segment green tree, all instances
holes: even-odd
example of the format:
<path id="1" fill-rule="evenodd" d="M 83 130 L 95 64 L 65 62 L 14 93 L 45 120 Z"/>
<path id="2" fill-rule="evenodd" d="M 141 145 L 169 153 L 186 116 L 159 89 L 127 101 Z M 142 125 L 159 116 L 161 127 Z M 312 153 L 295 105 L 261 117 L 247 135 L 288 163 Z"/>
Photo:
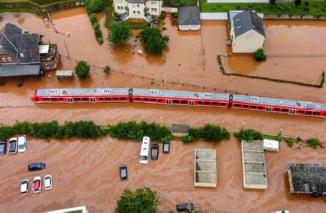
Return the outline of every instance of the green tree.
<path id="1" fill-rule="evenodd" d="M 314 149 L 316 149 L 319 145 L 319 147 L 324 148 L 319 139 L 315 138 L 311 138 L 306 141 L 307 145 Z"/>
<path id="2" fill-rule="evenodd" d="M 264 61 L 265 61 L 267 57 L 266 57 L 264 49 L 261 48 L 259 49 L 255 52 L 254 51 L 254 56 L 255 60 L 259 62 Z"/>
<path id="3" fill-rule="evenodd" d="M 75 71 L 78 77 L 80 78 L 84 78 L 88 76 L 90 67 L 89 66 L 87 62 L 85 61 L 79 61 L 77 64 L 76 68 L 75 66 Z"/>
<path id="4" fill-rule="evenodd" d="M 103 10 L 105 6 L 105 4 L 104 0 L 84 0 L 84 5 L 86 8 L 89 14 L 90 13 L 94 13 L 99 12 Z"/>
<path id="5" fill-rule="evenodd" d="M 114 45 L 122 45 L 127 43 L 131 35 L 131 29 L 127 22 L 114 22 L 109 28 L 109 41 Z"/>
<path id="6" fill-rule="evenodd" d="M 138 189 L 134 192 L 128 189 L 125 189 L 120 197 L 119 197 L 115 211 L 117 213 L 154 213 L 156 212 L 156 208 L 159 202 L 159 197 L 155 191 L 153 191 L 149 188 L 140 188 L 142 189 Z"/>
<path id="7" fill-rule="evenodd" d="M 141 40 L 143 42 L 145 51 L 149 53 L 158 54 L 162 54 L 163 51 L 165 47 L 166 47 L 169 40 L 168 36 L 162 36 L 161 31 L 157 28 L 153 28 L 149 26 L 145 26 L 140 34 Z"/>
<path id="8" fill-rule="evenodd" d="M 263 137 L 262 133 L 259 132 L 253 129 L 241 129 L 240 131 L 234 134 L 234 135 L 237 139 L 241 141 L 242 140 L 250 141 L 257 140 L 262 140 L 263 138 Z"/>

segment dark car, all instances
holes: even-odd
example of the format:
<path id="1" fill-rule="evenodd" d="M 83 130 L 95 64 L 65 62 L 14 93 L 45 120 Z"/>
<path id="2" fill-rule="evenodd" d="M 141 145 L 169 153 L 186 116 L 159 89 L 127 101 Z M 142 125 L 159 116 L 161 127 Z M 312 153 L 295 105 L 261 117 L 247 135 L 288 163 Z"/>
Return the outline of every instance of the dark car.
<path id="1" fill-rule="evenodd" d="M 124 165 L 124 164 L 120 166 L 119 169 L 120 176 L 120 180 L 123 181 L 128 179 L 128 172 L 127 165 Z"/>
<path id="2" fill-rule="evenodd" d="M 8 143 L 9 143 L 9 154 L 16 154 L 18 150 L 18 147 L 17 138 L 11 138 Z"/>
<path id="3" fill-rule="evenodd" d="M 151 160 L 158 160 L 159 150 L 159 145 L 157 144 L 152 144 L 151 147 Z"/>
<path id="4" fill-rule="evenodd" d="M 42 170 L 46 168 L 46 164 L 41 162 L 36 162 L 38 163 L 30 163 L 28 166 L 28 171 L 35 171 Z"/>
<path id="5" fill-rule="evenodd" d="M 170 141 L 164 141 L 163 143 L 163 147 L 162 152 L 166 154 L 168 154 L 170 151 Z"/>
<path id="6" fill-rule="evenodd" d="M 176 207 L 176 211 L 180 212 L 187 211 L 191 211 L 195 209 L 193 204 L 191 203 L 184 203 L 180 204 L 177 204 Z"/>
<path id="7" fill-rule="evenodd" d="M 7 142 L 5 141 L 0 141 L 0 155 L 4 155 L 6 152 L 7 146 Z"/>

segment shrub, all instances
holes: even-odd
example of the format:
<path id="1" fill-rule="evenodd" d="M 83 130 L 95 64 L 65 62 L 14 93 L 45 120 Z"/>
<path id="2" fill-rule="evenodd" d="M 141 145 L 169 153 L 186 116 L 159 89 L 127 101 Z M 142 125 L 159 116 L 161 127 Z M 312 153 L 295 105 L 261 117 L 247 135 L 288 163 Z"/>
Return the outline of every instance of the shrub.
<path id="1" fill-rule="evenodd" d="M 11 137 L 15 134 L 16 134 L 15 130 L 13 130 L 15 129 L 9 126 L 1 125 L 0 128 L 0 138 L 1 140 L 5 140 L 10 137 Z"/>
<path id="2" fill-rule="evenodd" d="M 89 15 L 90 20 L 93 26 L 95 23 L 99 23 L 98 22 L 96 14 L 92 13 Z"/>
<path id="3" fill-rule="evenodd" d="M 128 23 L 122 22 L 115 22 L 117 23 L 113 23 L 109 28 L 109 41 L 114 45 L 121 45 L 126 44 L 129 39 L 131 35 L 131 29 Z"/>
<path id="4" fill-rule="evenodd" d="M 284 140 L 290 148 L 293 147 L 294 143 L 294 139 L 287 137 L 289 138 L 285 138 Z"/>
<path id="5" fill-rule="evenodd" d="M 255 60 L 259 62 L 264 61 L 266 60 L 266 56 L 264 50 L 264 49 L 261 48 L 259 49 L 255 52 L 254 53 L 253 55 Z"/>
<path id="6" fill-rule="evenodd" d="M 299 6 L 301 4 L 301 0 L 295 0 L 295 6 Z"/>
<path id="7" fill-rule="evenodd" d="M 89 66 L 87 62 L 85 61 L 79 61 L 77 64 L 76 68 L 75 66 L 75 71 L 78 77 L 82 79 L 83 78 L 87 77 L 88 76 L 90 67 Z"/>
<path id="8" fill-rule="evenodd" d="M 319 147 L 323 148 L 323 146 L 320 141 L 319 139 L 315 138 L 311 138 L 306 141 L 306 142 L 308 146 L 314 149 L 316 149 L 319 145 Z"/>
<path id="9" fill-rule="evenodd" d="M 195 138 L 191 135 L 187 135 L 189 136 L 184 136 L 182 137 L 182 141 L 184 144 L 188 144 L 194 142 L 195 140 Z"/>
<path id="10" fill-rule="evenodd" d="M 249 141 L 258 140 L 262 140 L 263 138 L 263 137 L 262 133 L 259 132 L 253 129 L 241 129 L 240 131 L 234 134 L 234 135 L 237 139 L 241 141 L 244 140 Z"/>
<path id="11" fill-rule="evenodd" d="M 99 23 L 95 23 L 93 26 L 96 37 L 102 37 L 102 32 L 101 32 Z"/>
<path id="12" fill-rule="evenodd" d="M 103 10 L 105 6 L 104 0 L 84 0 L 84 5 L 86 8 L 89 14 L 90 13 L 94 13 L 99 12 Z"/>
<path id="13" fill-rule="evenodd" d="M 144 135 L 145 136 L 149 136 L 153 142 L 154 141 L 163 142 L 163 141 L 171 139 L 172 135 L 170 131 L 167 127 L 159 125 L 160 124 L 141 122 L 142 123 L 132 122 L 121 122 L 115 125 L 112 125 L 107 128 L 107 132 L 111 137 L 121 139 L 138 140 L 140 142 Z"/>
<path id="14" fill-rule="evenodd" d="M 145 26 L 140 34 L 141 40 L 143 42 L 144 46 L 144 50 L 149 53 L 158 54 L 162 54 L 163 51 L 167 44 L 169 40 L 168 36 L 162 36 L 161 32 L 158 28 L 154 28 L 147 26 Z"/>
<path id="15" fill-rule="evenodd" d="M 271 5 L 275 5 L 276 1 L 277 0 L 271 0 L 269 1 Z"/>
<path id="16" fill-rule="evenodd" d="M 157 194 L 157 192 L 153 191 L 149 188 L 140 188 L 142 189 L 138 189 L 134 192 L 128 189 L 125 189 L 120 197 L 118 198 L 117 203 L 115 210 L 116 213 L 124 213 L 128 212 L 133 213 L 133 212 L 142 213 L 154 213 L 156 212 L 156 208 L 159 202 L 159 197 Z"/>

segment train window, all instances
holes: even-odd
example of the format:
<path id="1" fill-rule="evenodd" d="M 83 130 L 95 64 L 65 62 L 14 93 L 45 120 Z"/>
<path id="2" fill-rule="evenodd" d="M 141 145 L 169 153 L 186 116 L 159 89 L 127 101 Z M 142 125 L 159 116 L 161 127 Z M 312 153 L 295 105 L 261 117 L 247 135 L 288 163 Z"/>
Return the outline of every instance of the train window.
<path id="1" fill-rule="evenodd" d="M 238 104 L 235 104 L 235 107 L 240 107 L 242 105 Z"/>
<path id="2" fill-rule="evenodd" d="M 119 100 L 119 97 L 113 97 L 113 100 Z"/>
<path id="3" fill-rule="evenodd" d="M 43 98 L 44 101 L 49 101 L 49 98 Z"/>
<path id="4" fill-rule="evenodd" d="M 249 107 L 252 109 L 257 109 L 257 106 L 253 105 Z"/>
<path id="5" fill-rule="evenodd" d="M 163 102 L 163 99 L 157 99 L 157 102 Z"/>
<path id="6" fill-rule="evenodd" d="M 210 105 L 210 102 L 205 101 L 204 104 L 205 105 Z"/>
<path id="7" fill-rule="evenodd" d="M 158 100 L 154 99 L 150 99 L 151 102 L 156 102 Z"/>
<path id="8" fill-rule="evenodd" d="M 288 112 L 290 110 L 286 109 L 281 109 L 282 112 Z"/>
<path id="9" fill-rule="evenodd" d="M 175 104 L 179 104 L 179 100 L 172 100 L 172 103 Z"/>
<path id="10" fill-rule="evenodd" d="M 244 108 L 248 108 L 250 106 L 246 105 L 243 105 Z"/>
<path id="11" fill-rule="evenodd" d="M 305 114 L 310 115 L 313 113 L 310 111 L 306 111 Z"/>
<path id="12" fill-rule="evenodd" d="M 88 98 L 83 98 L 80 100 L 84 101 L 88 101 Z"/>
<path id="13" fill-rule="evenodd" d="M 263 107 L 262 106 L 258 106 L 259 111 L 260 110 L 263 110 Z"/>
<path id="14" fill-rule="evenodd" d="M 320 114 L 320 112 L 313 112 L 313 115 L 315 115 L 319 116 Z"/>
<path id="15" fill-rule="evenodd" d="M 218 105 L 218 102 L 212 102 L 212 105 L 216 105 L 214 106 Z"/>
<path id="16" fill-rule="evenodd" d="M 105 100 L 110 101 L 112 99 L 109 97 L 104 98 Z"/>
<path id="17" fill-rule="evenodd" d="M 143 98 L 143 101 L 149 101 L 149 99 L 147 98 Z"/>
<path id="18" fill-rule="evenodd" d="M 226 106 L 226 103 L 220 103 L 221 106 Z"/>
<path id="19" fill-rule="evenodd" d="M 300 110 L 298 111 L 297 112 L 297 113 L 302 114 L 304 114 L 304 111 Z"/>
<path id="20" fill-rule="evenodd" d="M 280 111 L 281 110 L 280 108 L 273 108 L 273 111 Z M 282 110 L 283 110 L 283 109 Z"/>
<path id="21" fill-rule="evenodd" d="M 127 100 L 127 98 L 125 97 L 120 97 L 120 100 Z"/>
<path id="22" fill-rule="evenodd" d="M 186 100 L 181 100 L 181 104 L 188 104 L 188 101 Z"/>
<path id="23" fill-rule="evenodd" d="M 138 98 L 135 98 L 136 101 L 140 101 L 142 99 Z"/>
<path id="24" fill-rule="evenodd" d="M 75 98 L 75 101 L 80 101 L 80 98 Z"/>
<path id="25" fill-rule="evenodd" d="M 200 105 L 204 103 L 202 101 L 198 101 L 198 105 L 199 103 Z"/>

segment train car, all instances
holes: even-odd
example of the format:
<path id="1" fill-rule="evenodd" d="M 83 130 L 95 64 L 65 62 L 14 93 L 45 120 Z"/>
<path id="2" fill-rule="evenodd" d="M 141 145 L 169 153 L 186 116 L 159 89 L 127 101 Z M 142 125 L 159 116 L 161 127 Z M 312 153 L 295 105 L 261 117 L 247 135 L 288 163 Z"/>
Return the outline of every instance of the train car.
<path id="1" fill-rule="evenodd" d="M 326 105 L 324 105 L 317 103 L 301 101 L 292 100 L 261 97 L 254 96 L 240 95 L 233 94 L 232 99 L 231 108 L 240 109 L 254 110 L 270 112 L 284 113 L 292 115 L 314 116 L 315 117 L 326 117 Z"/>
<path id="2" fill-rule="evenodd" d="M 229 94 L 225 93 L 213 93 L 193 92 L 183 91 L 167 90 L 145 89 L 133 89 L 132 94 L 132 101 L 138 103 L 164 104 L 171 105 L 178 105 L 197 106 L 201 106 L 220 107 L 227 108 L 229 104 Z"/>
<path id="3" fill-rule="evenodd" d="M 131 96 L 129 92 L 129 88 L 95 88 L 97 89 L 91 88 L 82 88 L 72 89 L 67 88 L 63 89 L 39 89 L 35 91 L 32 100 L 36 103 L 68 103 L 89 102 L 93 103 L 100 102 L 129 102 Z"/>

